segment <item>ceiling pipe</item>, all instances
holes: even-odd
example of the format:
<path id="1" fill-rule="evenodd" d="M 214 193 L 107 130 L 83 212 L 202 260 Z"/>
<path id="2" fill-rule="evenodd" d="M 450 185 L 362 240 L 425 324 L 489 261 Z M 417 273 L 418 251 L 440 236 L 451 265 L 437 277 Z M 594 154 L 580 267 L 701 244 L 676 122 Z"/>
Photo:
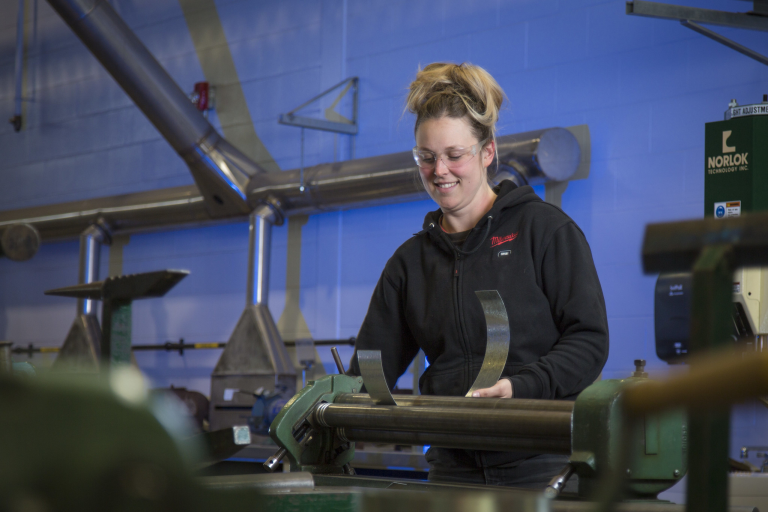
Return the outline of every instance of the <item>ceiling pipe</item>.
<path id="1" fill-rule="evenodd" d="M 245 190 L 251 177 L 266 171 L 225 140 L 203 116 L 106 0 L 47 0 L 50 4 L 100 62 L 187 164 L 204 199 L 206 212 L 214 218 L 249 214 L 251 209 L 246 202 Z"/>
<path id="2" fill-rule="evenodd" d="M 284 216 L 302 213 L 308 214 L 424 199 L 428 197 L 422 186 L 411 152 L 403 152 L 328 164 L 323 164 L 305 169 L 303 182 L 299 169 L 274 173 L 259 174 L 250 183 L 247 196 L 250 210 L 268 204 Z M 206 213 L 203 198 L 194 185 L 0 212 L 0 231 L 13 224 L 26 223 L 35 227 L 44 241 L 73 239 L 101 217 L 107 221 L 113 233 L 125 234 L 192 227 L 225 221 L 241 221 L 247 219 L 247 213 L 213 219 Z M 551 180 L 560 181 L 570 178 L 578 168 L 580 149 L 576 138 L 565 128 L 551 128 L 544 130 L 498 137 L 499 171 L 492 180 L 513 179 L 520 184 L 536 184 Z"/>

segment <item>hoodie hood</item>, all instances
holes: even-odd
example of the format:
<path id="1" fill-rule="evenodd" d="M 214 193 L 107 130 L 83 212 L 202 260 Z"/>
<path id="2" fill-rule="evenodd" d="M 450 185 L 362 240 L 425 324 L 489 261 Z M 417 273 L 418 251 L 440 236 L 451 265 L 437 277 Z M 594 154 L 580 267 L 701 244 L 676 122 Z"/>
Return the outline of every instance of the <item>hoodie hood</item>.
<path id="1" fill-rule="evenodd" d="M 504 210 L 526 203 L 536 201 L 542 202 L 540 197 L 535 193 L 532 187 L 527 185 L 519 187 L 510 180 L 503 180 L 492 190 L 497 194 L 497 198 L 494 203 L 491 209 L 476 225 L 475 229 L 483 226 L 487 220 L 487 216 L 491 216 L 495 219 L 499 219 Z M 423 229 L 428 230 L 435 226 L 438 226 L 438 221 L 443 214 L 439 207 L 437 210 L 427 213 L 424 220 Z"/>

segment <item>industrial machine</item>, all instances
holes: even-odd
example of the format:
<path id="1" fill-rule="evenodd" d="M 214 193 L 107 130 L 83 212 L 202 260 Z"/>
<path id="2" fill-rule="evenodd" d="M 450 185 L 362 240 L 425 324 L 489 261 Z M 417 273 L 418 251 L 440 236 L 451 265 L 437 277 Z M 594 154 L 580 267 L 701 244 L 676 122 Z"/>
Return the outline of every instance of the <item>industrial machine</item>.
<path id="1" fill-rule="evenodd" d="M 578 491 L 581 497 L 593 496 L 600 477 L 613 471 L 626 472 L 629 477 L 629 494 L 638 499 L 655 499 L 658 493 L 674 485 L 686 472 L 687 431 L 685 415 L 681 410 L 646 416 L 643 429 L 634 429 L 627 435 L 624 430 L 620 400 L 625 390 L 646 380 L 645 361 L 636 361 L 636 370 L 628 379 L 599 381 L 583 391 L 575 402 L 546 400 L 471 398 L 471 391 L 497 382 L 508 354 L 509 328 L 503 303 L 496 291 L 476 292 L 483 306 L 488 332 L 486 356 L 476 381 L 466 397 L 420 396 L 400 396 L 395 400 L 389 392 L 382 369 L 380 351 L 357 351 L 362 376 L 347 376 L 338 358 L 339 373 L 310 383 L 287 403 L 270 427 L 270 435 L 280 449 L 264 464 L 269 470 L 275 469 L 283 457 L 287 457 L 291 471 L 309 471 L 316 474 L 353 474 L 354 443 L 360 441 L 409 445 L 428 445 L 455 448 L 562 454 L 570 454 L 570 465 L 551 483 L 549 494 L 557 495 L 573 472 L 579 476 Z M 624 445 L 632 446 L 631 458 L 620 459 L 619 450 Z M 360 393 L 364 384 L 368 393 Z"/>
<path id="2" fill-rule="evenodd" d="M 735 99 L 730 102 L 723 121 L 707 123 L 705 129 L 705 169 L 704 218 L 722 219 L 738 217 L 743 214 L 768 210 L 768 150 L 764 142 L 768 136 L 768 95 L 763 95 L 763 103 L 739 106 Z M 691 273 L 679 272 L 672 274 L 661 274 L 657 281 L 655 296 L 655 317 L 656 351 L 659 358 L 670 363 L 682 362 L 688 352 L 688 345 L 692 288 Z M 768 338 L 768 267 L 742 267 L 734 270 L 733 281 L 732 339 L 745 345 L 744 350 L 763 350 Z"/>
<path id="3" fill-rule="evenodd" d="M 653 499 L 660 492 L 674 485 L 686 473 L 687 429 L 684 414 L 680 411 L 645 417 L 645 429 L 633 431 L 632 438 L 624 441 L 634 448 L 627 467 L 618 468 L 618 441 L 622 427 L 620 403 L 623 391 L 646 378 L 640 368 L 628 379 L 599 381 L 585 390 L 575 402 L 515 399 L 483 399 L 460 397 L 414 396 L 398 397 L 396 405 L 378 405 L 374 396 L 359 393 L 361 386 L 380 377 L 331 375 L 309 384 L 288 403 L 272 424 L 270 434 L 281 450 L 265 464 L 273 469 L 283 455 L 289 458 L 291 470 L 325 474 L 354 474 L 350 466 L 356 441 L 539 453 L 570 454 L 571 467 L 554 490 L 559 490 L 574 470 L 579 477 L 579 496 L 593 496 L 598 479 L 606 472 L 620 470 L 628 473 L 630 493 L 636 498 Z"/>

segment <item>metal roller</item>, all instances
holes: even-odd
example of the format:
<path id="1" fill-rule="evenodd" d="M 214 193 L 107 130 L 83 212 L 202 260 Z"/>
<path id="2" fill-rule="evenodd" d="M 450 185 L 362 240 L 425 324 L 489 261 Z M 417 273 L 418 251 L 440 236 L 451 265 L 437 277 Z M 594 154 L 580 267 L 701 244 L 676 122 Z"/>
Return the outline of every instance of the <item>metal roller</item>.
<path id="1" fill-rule="evenodd" d="M 570 455 L 571 451 L 570 440 L 566 438 L 528 438 L 500 437 L 480 435 L 448 434 L 421 432 L 406 432 L 341 428 L 336 431 L 340 438 L 349 441 L 371 442 L 404 445 L 426 445 L 450 448 L 502 451 L 515 451 L 535 453 L 562 454 Z"/>
<path id="2" fill-rule="evenodd" d="M 481 415 L 476 409 L 459 409 L 444 407 L 414 407 L 347 405 L 323 403 L 316 408 L 313 414 L 314 421 L 321 426 L 401 431 L 405 430 L 412 431 L 453 434 L 492 436 L 570 438 L 571 434 L 571 414 L 558 411 L 485 410 Z"/>
<path id="3" fill-rule="evenodd" d="M 399 406 L 436 407 L 443 407 L 477 409 L 517 410 L 522 411 L 547 411 L 572 413 L 574 405 L 573 401 L 555 400 L 514 399 L 497 398 L 472 398 L 443 396 L 411 395 L 397 395 L 397 402 Z M 333 403 L 338 404 L 375 405 L 373 401 L 368 394 L 359 393 L 355 394 L 340 394 Z"/>

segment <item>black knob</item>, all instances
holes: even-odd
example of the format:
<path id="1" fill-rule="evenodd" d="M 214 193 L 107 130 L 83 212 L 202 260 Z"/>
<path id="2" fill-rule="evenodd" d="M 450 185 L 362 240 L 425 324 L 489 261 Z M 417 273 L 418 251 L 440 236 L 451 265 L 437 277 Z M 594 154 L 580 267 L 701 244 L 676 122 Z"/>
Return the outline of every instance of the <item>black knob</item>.
<path id="1" fill-rule="evenodd" d="M 640 359 L 636 359 L 638 360 L 634 360 L 634 364 L 636 367 L 636 371 L 640 372 L 644 371 L 645 366 L 646 364 L 646 360 Z"/>

